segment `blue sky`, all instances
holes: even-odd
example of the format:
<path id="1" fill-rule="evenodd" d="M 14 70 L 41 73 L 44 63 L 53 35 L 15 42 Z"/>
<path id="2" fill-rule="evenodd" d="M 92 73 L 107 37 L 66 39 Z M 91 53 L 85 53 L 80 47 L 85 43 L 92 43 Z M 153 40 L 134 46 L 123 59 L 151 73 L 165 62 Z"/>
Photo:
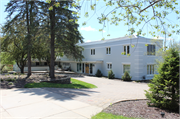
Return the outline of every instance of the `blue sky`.
<path id="1" fill-rule="evenodd" d="M 79 29 L 79 30 L 84 38 L 84 41 L 87 42 L 99 40 L 103 39 L 101 38 L 110 39 L 120 37 L 122 37 L 129 33 L 127 32 L 128 28 L 128 26 L 124 26 L 124 23 L 122 22 L 117 26 L 108 24 L 106 28 L 104 28 L 103 32 L 99 32 L 99 28 L 100 30 L 103 26 L 101 23 L 100 25 L 97 19 L 100 15 L 101 17 L 101 13 L 105 11 L 105 5 L 103 1 L 99 0 L 99 1 L 97 4 L 96 12 L 94 15 L 94 11 L 91 11 L 89 5 L 90 7 L 90 2 L 87 2 L 87 0 L 84 4 L 83 2 L 83 6 L 80 12 L 81 13 L 80 18 L 78 22 L 80 26 Z M 5 5 L 7 4 L 8 0 L 0 0 L 0 16 L 1 14 L 0 20 L 0 24 L 2 24 L 6 22 L 5 18 L 7 15 L 8 14 L 4 12 L 5 8 L 4 4 Z M 173 14 L 171 15 L 169 15 L 168 18 L 169 19 L 174 22 L 178 24 L 179 24 L 177 20 L 176 21 L 177 16 Z M 144 32 L 148 34 L 144 36 L 145 37 L 152 38 L 152 36 L 148 35 L 150 29 L 149 27 L 145 27 L 143 30 Z M 180 41 L 180 36 L 175 34 L 171 36 L 172 37 L 167 39 L 176 39 L 174 40 L 178 42 Z M 88 10 L 89 16 L 87 19 L 84 15 Z M 106 12 L 110 11 L 113 8 L 108 8 L 107 10 L 106 8 Z M 84 22 L 86 22 L 86 25 L 84 26 L 81 24 Z M 164 37 L 165 36 L 159 35 L 160 37 Z M 109 34 L 110 34 L 110 36 L 106 36 Z M 171 40 L 167 40 L 169 41 Z"/>

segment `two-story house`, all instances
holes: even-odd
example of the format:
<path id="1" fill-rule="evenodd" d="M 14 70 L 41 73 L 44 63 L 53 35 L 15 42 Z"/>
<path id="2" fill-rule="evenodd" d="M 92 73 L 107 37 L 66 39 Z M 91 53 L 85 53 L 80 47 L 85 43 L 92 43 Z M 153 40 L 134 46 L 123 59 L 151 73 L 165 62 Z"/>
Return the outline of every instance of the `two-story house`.
<path id="1" fill-rule="evenodd" d="M 61 58 L 61 64 L 64 65 L 69 65 L 73 71 L 86 74 L 95 75 L 98 69 L 101 71 L 104 76 L 107 76 L 109 71 L 112 70 L 115 75 L 116 78 L 121 78 L 126 70 L 132 76 L 132 80 L 139 80 L 146 79 L 152 79 L 155 73 L 155 59 L 159 57 L 156 55 L 156 51 L 157 51 L 162 47 L 163 41 L 161 40 L 156 40 L 156 42 L 152 42 L 152 39 L 150 39 L 138 36 L 132 35 L 134 36 L 129 36 L 117 38 L 113 39 L 81 43 L 76 45 L 78 45 L 84 47 L 84 51 L 81 52 L 84 56 L 84 58 L 81 62 L 72 60 L 65 57 Z"/>
<path id="2" fill-rule="evenodd" d="M 129 36 L 112 39 L 106 40 L 97 41 L 81 43 L 77 44 L 78 45 L 84 47 L 84 51 L 82 51 L 83 56 L 84 54 L 84 59 L 81 60 L 83 61 L 76 61 L 70 58 L 67 58 L 66 56 L 58 58 L 55 65 L 60 65 L 60 62 L 63 69 L 64 68 L 70 67 L 72 71 L 91 75 L 95 75 L 98 69 L 101 71 L 104 76 L 107 76 L 109 71 L 112 70 L 115 75 L 116 78 L 121 78 L 126 70 L 132 76 L 132 80 L 138 80 L 147 79 L 152 79 L 155 73 L 155 59 L 159 58 L 161 58 L 156 55 L 156 51 L 157 51 L 161 48 L 163 44 L 163 40 L 156 40 L 156 42 L 152 42 L 152 39 L 146 38 L 139 36 L 131 35 L 133 36 Z M 32 63 L 32 71 L 43 70 L 49 70 L 49 67 L 48 67 L 46 62 L 42 62 L 36 61 Z M 20 69 L 17 66 L 13 68 L 17 71 Z M 23 70 L 27 71 L 27 65 Z"/>

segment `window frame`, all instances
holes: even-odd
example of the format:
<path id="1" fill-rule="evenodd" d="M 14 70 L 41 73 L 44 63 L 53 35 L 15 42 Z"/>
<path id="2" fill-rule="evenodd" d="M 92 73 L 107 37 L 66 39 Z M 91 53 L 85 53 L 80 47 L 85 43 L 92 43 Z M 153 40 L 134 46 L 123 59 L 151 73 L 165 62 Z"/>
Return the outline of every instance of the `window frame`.
<path id="1" fill-rule="evenodd" d="M 156 45 L 154 44 L 148 44 L 147 49 L 147 55 L 150 56 L 155 56 L 156 54 Z"/>
<path id="2" fill-rule="evenodd" d="M 111 54 L 111 47 L 106 47 L 106 53 L 107 55 Z"/>
<path id="3" fill-rule="evenodd" d="M 107 70 L 112 70 L 112 63 L 111 62 L 107 62 L 106 65 Z"/>
<path id="4" fill-rule="evenodd" d="M 129 65 L 130 67 L 129 68 L 129 72 L 128 72 L 130 76 L 131 70 L 131 64 L 121 64 L 123 65 L 122 68 L 122 75 L 124 75 L 124 71 L 125 73 L 124 68 L 125 65 Z"/>
<path id="5" fill-rule="evenodd" d="M 95 49 L 91 49 L 91 55 L 95 55 Z"/>
<path id="6" fill-rule="evenodd" d="M 155 73 L 155 64 L 147 64 L 147 75 L 154 75 Z"/>
<path id="7" fill-rule="evenodd" d="M 123 45 L 123 52 L 125 52 L 124 56 L 125 55 L 130 54 L 130 45 Z"/>

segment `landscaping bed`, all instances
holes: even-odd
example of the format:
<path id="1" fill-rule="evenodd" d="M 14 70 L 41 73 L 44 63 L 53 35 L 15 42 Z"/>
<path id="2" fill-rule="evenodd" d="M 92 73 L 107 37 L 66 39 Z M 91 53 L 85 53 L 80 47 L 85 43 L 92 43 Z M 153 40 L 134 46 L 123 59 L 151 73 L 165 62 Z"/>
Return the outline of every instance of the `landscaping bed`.
<path id="1" fill-rule="evenodd" d="M 147 104 L 147 100 L 134 100 L 132 101 L 126 101 L 118 102 L 114 104 L 111 105 L 102 111 L 101 113 L 112 114 L 115 115 L 119 115 L 132 118 L 132 117 L 140 119 L 142 118 L 145 119 L 165 119 L 163 118 L 170 119 L 179 119 L 180 117 L 180 116 L 178 112 L 171 112 L 167 110 L 165 110 L 155 107 L 149 107 Z M 165 113 L 164 118 L 161 116 L 161 112 L 163 112 Z M 93 119 L 97 119 L 101 117 L 93 117 Z M 103 115 L 106 116 L 105 114 Z M 121 119 L 120 117 L 119 119 Z"/>
<path id="2" fill-rule="evenodd" d="M 1 85 L 1 89 L 21 88 L 22 88 L 26 87 L 25 86 L 29 88 L 42 87 L 46 87 L 51 86 L 49 87 L 66 88 L 94 88 L 97 86 L 80 81 L 73 79 L 73 81 L 72 83 L 67 85 L 68 84 L 59 85 L 61 84 L 56 82 L 62 82 L 57 80 L 65 79 L 63 78 L 68 77 L 70 78 L 71 76 L 75 77 L 79 77 L 84 75 L 78 74 L 56 74 L 56 78 L 55 79 L 56 81 L 50 82 L 49 83 L 50 79 L 48 75 L 49 74 L 33 74 L 29 77 L 27 79 L 27 75 L 23 74 L 13 75 L 15 74 L 8 74 L 4 75 L 0 75 L 0 79 L 1 79 L 0 83 Z"/>

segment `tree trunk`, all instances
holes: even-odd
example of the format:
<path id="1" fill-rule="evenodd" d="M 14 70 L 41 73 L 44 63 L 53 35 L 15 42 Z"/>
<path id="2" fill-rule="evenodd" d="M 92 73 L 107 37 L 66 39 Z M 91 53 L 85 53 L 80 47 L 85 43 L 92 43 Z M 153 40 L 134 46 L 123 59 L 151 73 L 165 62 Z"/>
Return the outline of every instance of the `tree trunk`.
<path id="1" fill-rule="evenodd" d="M 54 57 L 55 55 L 54 50 L 54 46 L 55 32 L 54 28 L 55 26 L 55 7 L 53 6 L 54 4 L 55 1 L 51 1 L 51 6 L 52 4 L 53 8 L 53 10 L 49 11 L 50 17 L 50 21 L 51 27 L 50 25 L 51 29 L 51 54 L 50 67 L 51 65 L 50 70 L 50 78 L 53 80 L 55 78 L 54 71 Z"/>
<path id="2" fill-rule="evenodd" d="M 30 42 L 31 44 L 30 39 L 30 30 L 29 26 L 30 28 L 29 23 L 29 12 L 28 14 L 29 10 L 27 1 L 26 0 L 26 18 L 27 26 L 28 38 L 27 36 L 28 40 L 28 55 L 27 53 L 28 57 L 28 72 L 27 76 L 29 77 L 31 74 L 31 56 L 30 49 L 31 45 L 29 48 Z"/>
<path id="3" fill-rule="evenodd" d="M 20 68 L 22 74 L 23 72 L 24 74 L 24 66 L 23 66 Z"/>

